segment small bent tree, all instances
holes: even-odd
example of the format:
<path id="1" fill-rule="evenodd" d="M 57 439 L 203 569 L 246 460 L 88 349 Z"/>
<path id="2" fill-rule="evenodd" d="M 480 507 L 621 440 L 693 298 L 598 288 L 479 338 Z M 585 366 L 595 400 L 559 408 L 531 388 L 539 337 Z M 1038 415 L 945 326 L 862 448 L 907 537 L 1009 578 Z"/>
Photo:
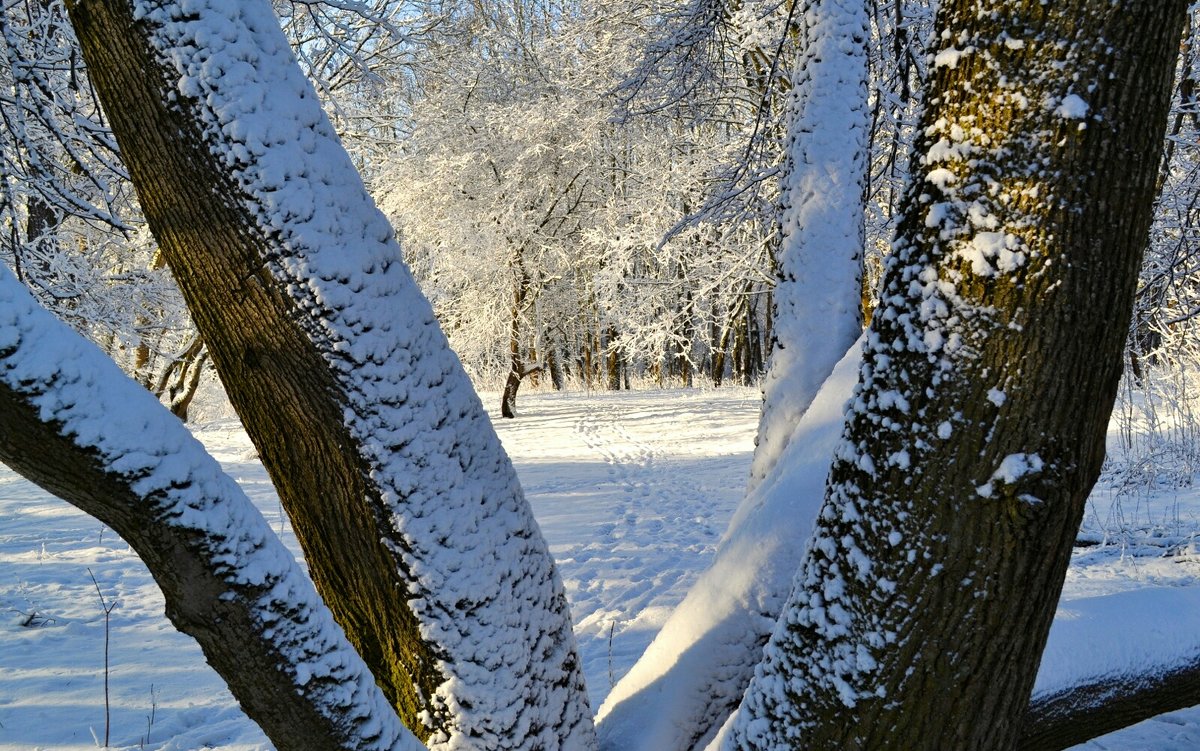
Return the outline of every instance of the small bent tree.
<path id="1" fill-rule="evenodd" d="M 703 745 L 738 704 L 803 553 L 795 538 L 809 532 L 814 504 L 795 503 L 796 481 L 782 483 L 782 491 L 771 487 L 798 459 L 787 451 L 793 432 L 835 367 L 861 333 L 860 299 L 867 142 L 870 120 L 867 96 L 868 3 L 864 0 L 797 0 L 794 23 L 800 49 L 793 67 L 786 158 L 781 189 L 782 236 L 774 301 L 773 346 L 750 480 L 744 505 L 723 539 L 715 561 L 684 599 L 639 661 L 614 688 L 599 711 L 597 726 L 603 751 L 685 751 Z M 779 503 L 790 507 L 791 514 L 776 513 Z"/>
<path id="2" fill-rule="evenodd" d="M 772 470 L 787 445 L 790 434 L 834 368 L 862 331 L 861 305 L 865 229 L 864 222 L 870 116 L 867 93 L 868 0 L 798 0 L 796 19 L 800 36 L 800 55 L 794 66 L 791 117 L 780 199 L 782 235 L 775 292 L 771 361 L 764 385 L 764 398 L 749 486 L 751 492 Z"/>
<path id="3" fill-rule="evenodd" d="M 1100 470 L 1138 271 L 1147 236 L 1174 68 L 1187 2 L 948 0 L 939 9 L 934 69 L 914 153 L 912 177 L 880 304 L 867 338 L 859 382 L 829 476 L 825 505 L 791 594 L 723 749 L 835 748 L 1015 748 L 1087 496 Z"/>
<path id="4" fill-rule="evenodd" d="M 371 200 L 292 54 L 267 1 L 214 0 L 180 3 L 151 0 L 76 0 L 67 9 L 151 229 L 177 280 L 228 394 L 270 474 L 294 526 L 317 588 L 406 725 L 433 748 L 514 749 L 588 749 L 595 742 L 563 587 L 511 466 L 470 383 L 403 263 L 393 231 Z"/>

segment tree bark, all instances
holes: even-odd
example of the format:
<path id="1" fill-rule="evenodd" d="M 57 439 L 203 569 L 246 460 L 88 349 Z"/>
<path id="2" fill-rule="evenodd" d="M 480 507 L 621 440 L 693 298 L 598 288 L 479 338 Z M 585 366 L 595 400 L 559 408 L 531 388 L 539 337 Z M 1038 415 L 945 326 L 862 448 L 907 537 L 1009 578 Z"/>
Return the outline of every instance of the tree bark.
<path id="1" fill-rule="evenodd" d="M 605 329 L 604 346 L 606 352 L 604 356 L 607 389 L 614 391 L 619 390 L 621 386 L 620 375 L 620 368 L 621 356 L 618 344 L 619 336 L 616 329 L 611 326 Z"/>
<path id="2" fill-rule="evenodd" d="M 1191 707 L 1200 702 L 1200 655 L 1190 663 L 1176 666 L 1161 673 L 1117 676 L 1092 681 L 1049 696 L 1034 697 L 1024 718 L 1018 747 L 1024 751 L 1061 751 L 1158 715 Z"/>
<path id="3" fill-rule="evenodd" d="M 267 3 L 177 4 L 91 0 L 68 3 L 71 19 L 151 228 L 174 273 L 223 383 L 287 509 L 318 589 L 407 725 L 432 746 L 466 744 L 479 749 L 590 747 L 591 722 L 562 586 L 513 471 L 475 394 L 403 264 L 391 229 L 375 208 L 294 61 Z"/>
<path id="4" fill-rule="evenodd" d="M 1015 746 L 1086 499 L 1103 461 L 1105 429 L 1115 396 L 1136 279 L 1147 234 L 1185 2 L 950 2 L 943 3 L 938 14 L 934 69 L 912 161 L 916 172 L 906 195 L 895 253 L 889 260 L 882 302 L 872 322 L 858 386 L 829 478 L 826 502 L 791 596 L 726 742 L 726 748 L 1008 749 Z"/>
<path id="5" fill-rule="evenodd" d="M 164 593 L 169 620 L 199 643 L 209 664 L 225 679 L 241 706 L 280 750 L 418 749 L 421 744 L 402 727 L 365 665 L 341 635 L 302 572 L 252 504 L 186 430 L 146 389 L 124 376 L 111 360 L 38 306 L 14 278 L 0 268 L 0 459 L 25 477 L 110 526 L 140 555 Z"/>

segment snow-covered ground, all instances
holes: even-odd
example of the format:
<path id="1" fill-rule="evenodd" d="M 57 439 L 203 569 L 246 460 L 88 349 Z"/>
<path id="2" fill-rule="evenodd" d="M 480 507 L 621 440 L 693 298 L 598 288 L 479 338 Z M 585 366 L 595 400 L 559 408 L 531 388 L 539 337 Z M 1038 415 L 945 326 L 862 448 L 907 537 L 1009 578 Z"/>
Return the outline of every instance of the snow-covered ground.
<path id="1" fill-rule="evenodd" d="M 726 388 L 717 390 L 523 394 L 520 419 L 497 423 L 565 580 L 594 708 L 636 660 L 708 561 L 740 497 L 748 470 L 759 404 L 757 390 Z M 96 586 L 110 605 L 109 677 L 111 745 L 118 748 L 183 749 L 214 748 L 243 751 L 268 747 L 260 731 L 242 713 L 192 641 L 175 632 L 162 614 L 162 600 L 149 574 L 124 543 L 97 522 L 0 468 L 0 750 L 88 749 L 103 745 L 105 726 L 105 620 Z M 1184 482 L 1146 483 L 1126 472 L 1106 477 L 1089 510 L 1083 537 L 1103 544 L 1079 549 L 1066 583 L 1063 603 L 1130 590 L 1142 590 L 1143 612 L 1162 606 L 1161 621 L 1179 626 L 1180 614 L 1167 609 L 1173 589 L 1200 588 L 1200 554 L 1191 537 L 1200 527 L 1200 492 Z M 295 540 L 246 437 L 234 420 L 203 423 L 199 436 L 294 550 Z M 1170 714 L 1088 744 L 1083 748 L 1173 751 L 1200 748 L 1200 709 Z M 1148 641 L 1154 634 L 1135 633 L 1132 641 Z M 499 401 L 494 395 L 484 395 L 489 409 Z"/>

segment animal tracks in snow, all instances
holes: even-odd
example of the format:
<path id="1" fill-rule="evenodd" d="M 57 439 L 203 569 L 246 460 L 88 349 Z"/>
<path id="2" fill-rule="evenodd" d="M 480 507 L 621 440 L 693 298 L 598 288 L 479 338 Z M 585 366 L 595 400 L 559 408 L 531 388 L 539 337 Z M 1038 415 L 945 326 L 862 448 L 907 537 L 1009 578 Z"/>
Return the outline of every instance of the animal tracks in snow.
<path id="1" fill-rule="evenodd" d="M 593 699 L 607 694 L 610 679 L 619 679 L 644 649 L 701 571 L 710 564 L 715 546 L 744 490 L 760 399 L 756 389 L 731 388 L 705 392 L 683 390 L 634 393 L 540 394 L 524 397 L 518 419 L 496 422 L 501 438 L 518 463 L 518 472 L 565 581 Z"/>

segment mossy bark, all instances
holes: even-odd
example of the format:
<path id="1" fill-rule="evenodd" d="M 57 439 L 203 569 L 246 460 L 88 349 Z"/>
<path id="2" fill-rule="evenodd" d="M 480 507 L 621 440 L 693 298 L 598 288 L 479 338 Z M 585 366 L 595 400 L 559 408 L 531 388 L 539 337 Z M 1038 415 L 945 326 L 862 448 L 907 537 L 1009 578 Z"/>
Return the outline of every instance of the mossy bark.
<path id="1" fill-rule="evenodd" d="M 831 471 L 827 500 L 788 605 L 729 741 L 736 748 L 1006 749 L 1015 747 L 1085 502 L 1103 462 L 1106 426 L 1118 384 L 1134 289 L 1147 236 L 1176 55 L 1186 7 L 1185 2 L 1020 2 L 949 0 L 939 10 L 931 81 L 914 151 L 914 171 L 879 307 L 872 321 L 859 384 Z"/>

